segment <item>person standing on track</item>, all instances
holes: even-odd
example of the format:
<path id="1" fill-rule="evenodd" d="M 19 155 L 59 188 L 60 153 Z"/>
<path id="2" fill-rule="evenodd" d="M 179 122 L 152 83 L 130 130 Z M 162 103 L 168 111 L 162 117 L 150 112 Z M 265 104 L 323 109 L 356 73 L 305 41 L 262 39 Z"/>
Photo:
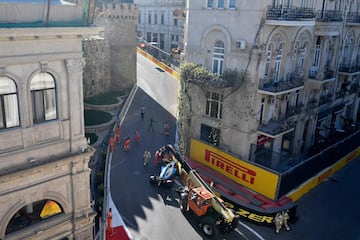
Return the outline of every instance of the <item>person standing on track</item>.
<path id="1" fill-rule="evenodd" d="M 168 122 L 166 121 L 165 120 L 164 127 L 164 132 L 165 136 L 168 136 L 169 134 L 170 127 Z"/>
<path id="2" fill-rule="evenodd" d="M 144 167 L 147 166 L 151 158 L 151 154 L 150 151 L 146 150 L 145 151 L 143 155 Z"/>
<path id="3" fill-rule="evenodd" d="M 140 133 L 138 129 L 136 129 L 135 134 L 135 140 L 139 145 L 140 141 Z"/>
<path id="4" fill-rule="evenodd" d="M 109 233 L 113 234 L 113 229 L 111 225 L 112 223 L 112 210 L 110 207 L 107 214 L 107 232 L 111 232 Z"/>
<path id="5" fill-rule="evenodd" d="M 110 147 L 110 151 L 113 152 L 114 152 L 115 146 L 115 140 L 113 135 L 111 135 L 109 142 Z"/>
<path id="6" fill-rule="evenodd" d="M 145 109 L 143 105 L 142 107 L 141 105 L 140 110 L 141 119 L 144 119 L 144 113 Z"/>
<path id="7" fill-rule="evenodd" d="M 121 138 L 120 131 L 120 125 L 118 122 L 115 130 L 115 135 L 117 145 L 118 144 L 120 144 L 120 138 L 121 140 L 120 136 Z"/>
<path id="8" fill-rule="evenodd" d="M 126 151 L 130 150 L 130 144 L 131 140 L 130 137 L 127 137 L 124 142 L 123 150 Z"/>
<path id="9" fill-rule="evenodd" d="M 151 116 L 149 120 L 148 131 L 152 130 L 150 131 L 154 132 L 154 126 L 153 125 L 155 121 Z"/>

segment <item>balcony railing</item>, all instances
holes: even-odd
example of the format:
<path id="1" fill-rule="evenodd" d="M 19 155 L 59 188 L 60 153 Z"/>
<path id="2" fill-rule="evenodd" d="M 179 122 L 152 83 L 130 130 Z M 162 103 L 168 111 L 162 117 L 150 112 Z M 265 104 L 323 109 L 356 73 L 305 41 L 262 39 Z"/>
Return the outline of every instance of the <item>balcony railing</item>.
<path id="1" fill-rule="evenodd" d="M 341 66 L 340 64 L 339 70 L 340 72 L 349 73 L 353 73 L 360 72 L 360 65 L 354 65 L 346 64 L 342 64 Z"/>
<path id="2" fill-rule="evenodd" d="M 321 96 L 319 99 L 319 105 L 328 104 L 326 103 L 331 103 L 332 101 L 332 95 L 329 94 L 325 96 Z"/>
<path id="3" fill-rule="evenodd" d="M 335 74 L 333 70 L 327 69 L 323 71 L 323 75 L 322 76 L 318 76 L 318 72 L 316 71 L 310 70 L 309 73 L 309 78 L 318 80 L 322 81 L 324 80 L 328 80 L 334 78 L 335 78 Z"/>
<path id="4" fill-rule="evenodd" d="M 346 18 L 346 22 L 349 23 L 360 23 L 360 14 L 356 12 L 352 12 L 348 13 L 348 14 Z"/>
<path id="5" fill-rule="evenodd" d="M 275 138 L 276 136 L 280 134 L 284 134 L 288 132 L 294 128 L 295 127 L 295 123 L 286 119 L 281 119 L 283 120 L 271 120 L 267 123 L 264 123 L 259 126 L 258 130 L 261 132 L 271 136 Z"/>
<path id="6" fill-rule="evenodd" d="M 318 107 L 318 100 L 316 98 L 312 98 L 308 101 L 307 106 L 307 110 L 311 110 Z"/>
<path id="7" fill-rule="evenodd" d="M 305 105 L 301 104 L 296 105 L 298 106 L 289 106 L 286 111 L 285 118 L 288 118 L 301 113 L 303 110 L 303 106 Z"/>
<path id="8" fill-rule="evenodd" d="M 316 21 L 323 22 L 339 22 L 343 21 L 342 12 L 340 11 L 329 10 L 323 11 L 319 10 L 321 11 L 317 11 L 316 16 Z"/>
<path id="9" fill-rule="evenodd" d="M 310 20 L 315 18 L 315 10 L 311 8 L 291 7 L 282 7 L 280 4 L 279 6 L 272 7 L 274 6 L 268 6 L 267 13 L 266 12 L 267 18 L 267 20 L 278 20 L 297 21 L 301 21 Z"/>
<path id="10" fill-rule="evenodd" d="M 304 86 L 304 79 L 302 75 L 298 74 L 290 74 L 286 80 L 279 81 L 275 81 L 275 78 L 271 77 L 267 77 L 263 79 L 262 78 L 263 84 L 259 88 L 259 89 L 264 91 L 276 93 L 285 91 Z"/>

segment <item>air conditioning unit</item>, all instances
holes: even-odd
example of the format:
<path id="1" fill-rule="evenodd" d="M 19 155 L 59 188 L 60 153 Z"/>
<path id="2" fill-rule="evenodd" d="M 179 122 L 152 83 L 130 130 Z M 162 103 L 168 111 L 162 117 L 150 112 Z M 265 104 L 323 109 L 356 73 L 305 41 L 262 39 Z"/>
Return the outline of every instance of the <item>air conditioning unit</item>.
<path id="1" fill-rule="evenodd" d="M 236 49 L 246 49 L 246 41 L 244 40 L 236 40 L 235 47 L 236 45 Z"/>

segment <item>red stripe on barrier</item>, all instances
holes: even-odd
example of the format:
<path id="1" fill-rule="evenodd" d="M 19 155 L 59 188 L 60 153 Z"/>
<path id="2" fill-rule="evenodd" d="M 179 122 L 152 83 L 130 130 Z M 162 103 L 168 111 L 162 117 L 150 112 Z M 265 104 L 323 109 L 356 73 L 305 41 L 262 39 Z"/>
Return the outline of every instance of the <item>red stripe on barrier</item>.
<path id="1" fill-rule="evenodd" d="M 123 226 L 120 226 L 112 228 L 112 230 L 106 231 L 106 240 L 130 240 L 130 239 Z"/>

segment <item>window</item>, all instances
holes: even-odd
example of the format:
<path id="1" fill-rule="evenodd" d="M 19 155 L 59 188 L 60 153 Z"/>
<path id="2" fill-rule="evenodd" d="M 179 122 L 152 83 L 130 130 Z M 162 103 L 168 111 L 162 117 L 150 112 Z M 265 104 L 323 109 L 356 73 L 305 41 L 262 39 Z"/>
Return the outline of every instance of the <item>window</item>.
<path id="1" fill-rule="evenodd" d="M 164 13 L 161 13 L 161 24 L 164 24 Z"/>
<path id="2" fill-rule="evenodd" d="M 207 4 L 207 8 L 213 8 L 213 0 L 208 0 Z"/>
<path id="3" fill-rule="evenodd" d="M 6 229 L 6 233 L 4 234 L 9 234 L 20 230 L 28 227 L 32 225 L 38 224 L 42 222 L 64 213 L 62 208 L 56 201 L 48 199 L 34 202 L 25 206 L 18 211 L 12 218 L 9 223 Z"/>
<path id="4" fill-rule="evenodd" d="M 148 16 L 148 24 L 151 24 L 151 13 L 149 13 Z"/>
<path id="5" fill-rule="evenodd" d="M 321 46 L 321 41 L 319 37 L 316 42 L 315 49 L 315 51 L 313 63 L 313 67 L 314 67 L 318 68 L 320 64 L 320 60 Z"/>
<path id="6" fill-rule="evenodd" d="M 236 7 L 236 0 L 229 0 L 229 9 L 235 9 Z"/>
<path id="7" fill-rule="evenodd" d="M 218 8 L 223 9 L 224 7 L 224 0 L 218 0 Z"/>
<path id="8" fill-rule="evenodd" d="M 304 45 L 300 52 L 299 67 L 300 70 L 303 70 L 304 68 L 304 64 L 306 52 L 306 44 L 304 44 Z"/>
<path id="9" fill-rule="evenodd" d="M 158 42 L 158 34 L 157 33 L 153 33 L 152 40 L 151 42 Z"/>
<path id="10" fill-rule="evenodd" d="M 206 115 L 207 115 L 214 118 L 221 119 L 222 117 L 222 108 L 223 98 L 223 94 L 215 92 L 209 91 L 207 91 L 206 94 L 207 101 L 206 104 Z"/>
<path id="11" fill-rule="evenodd" d="M 275 79 L 274 79 L 276 82 L 280 80 L 280 70 L 282 57 L 283 49 L 283 44 L 280 44 L 279 49 L 277 51 L 277 55 L 275 61 Z"/>
<path id="12" fill-rule="evenodd" d="M 33 118 L 34 122 L 41 122 L 56 119 L 57 115 L 56 106 L 55 82 L 51 74 L 46 73 L 38 73 L 32 78 L 30 88 L 32 100 L 33 114 Z"/>
<path id="13" fill-rule="evenodd" d="M 177 26 L 178 24 L 178 20 L 176 19 L 174 19 L 174 26 Z"/>
<path id="14" fill-rule="evenodd" d="M 9 128 L 19 126 L 19 115 L 18 108 L 17 89 L 14 81 L 11 79 L 7 77 L 0 77 L 0 129 Z"/>
<path id="15" fill-rule="evenodd" d="M 165 34 L 161 33 L 160 34 L 160 49 L 164 49 L 165 43 Z"/>
<path id="16" fill-rule="evenodd" d="M 223 73 L 224 54 L 225 50 L 224 47 L 224 43 L 220 41 L 217 41 L 213 49 L 213 53 L 212 68 L 212 72 L 215 73 L 219 74 L 219 75 Z"/>
<path id="17" fill-rule="evenodd" d="M 266 52 L 265 68 L 265 76 L 269 76 L 270 74 L 270 69 L 271 53 L 272 49 L 271 45 L 269 45 Z"/>
<path id="18" fill-rule="evenodd" d="M 146 35 L 146 40 L 147 42 L 151 42 L 152 40 L 152 33 L 151 32 L 147 32 Z"/>
<path id="19" fill-rule="evenodd" d="M 201 128 L 200 139 L 213 145 L 218 146 L 219 146 L 220 132 L 220 130 L 216 128 L 214 128 L 204 124 L 201 124 Z"/>
<path id="20" fill-rule="evenodd" d="M 155 14 L 154 17 L 154 24 L 157 24 L 157 14 Z"/>

